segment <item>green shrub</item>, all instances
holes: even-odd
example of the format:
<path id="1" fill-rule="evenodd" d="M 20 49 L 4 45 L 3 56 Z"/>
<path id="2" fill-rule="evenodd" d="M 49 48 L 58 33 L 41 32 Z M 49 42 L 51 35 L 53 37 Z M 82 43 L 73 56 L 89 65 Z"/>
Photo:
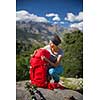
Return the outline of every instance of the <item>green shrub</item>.
<path id="1" fill-rule="evenodd" d="M 34 50 L 35 50 L 43 46 L 43 44 L 38 45 L 34 44 L 33 45 L 29 43 L 24 43 L 20 41 L 21 42 L 17 43 L 17 44 L 16 48 L 17 46 L 16 51 L 16 81 L 27 80 L 29 80 L 29 65 L 30 55 L 33 54 Z"/>
<path id="2" fill-rule="evenodd" d="M 76 32 L 68 33 L 64 33 L 62 45 L 61 45 L 64 51 L 64 59 L 63 57 L 62 62 L 64 69 L 64 71 L 63 76 L 68 77 L 83 77 L 83 33 L 79 31 L 74 31 Z"/>

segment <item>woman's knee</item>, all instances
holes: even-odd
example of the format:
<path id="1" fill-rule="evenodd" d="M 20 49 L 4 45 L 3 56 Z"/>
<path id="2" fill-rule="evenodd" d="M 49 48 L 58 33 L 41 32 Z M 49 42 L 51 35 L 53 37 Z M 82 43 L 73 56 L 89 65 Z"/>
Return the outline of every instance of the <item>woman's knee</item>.
<path id="1" fill-rule="evenodd" d="M 49 73 L 50 75 L 54 75 L 55 71 L 55 70 L 56 69 L 53 68 L 49 69 Z"/>
<path id="2" fill-rule="evenodd" d="M 57 66 L 59 67 L 55 68 L 55 72 L 58 74 L 62 74 L 63 72 L 63 67 L 61 66 Z"/>

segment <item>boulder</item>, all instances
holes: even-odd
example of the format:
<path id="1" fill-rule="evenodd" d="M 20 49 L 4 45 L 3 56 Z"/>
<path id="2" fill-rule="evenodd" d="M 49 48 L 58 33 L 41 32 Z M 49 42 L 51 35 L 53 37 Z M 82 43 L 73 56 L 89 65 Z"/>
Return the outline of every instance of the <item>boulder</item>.
<path id="1" fill-rule="evenodd" d="M 58 89 L 50 90 L 49 89 L 37 88 L 42 94 L 45 98 L 47 100 L 83 100 L 83 98 L 82 94 L 81 94 L 78 92 L 72 90 L 66 89 L 62 90 Z M 16 100 L 31 100 L 31 96 L 29 92 L 25 89 L 25 83 L 28 81 L 20 81 L 22 82 L 17 82 L 16 85 Z M 39 98 L 38 100 L 40 100 Z"/>

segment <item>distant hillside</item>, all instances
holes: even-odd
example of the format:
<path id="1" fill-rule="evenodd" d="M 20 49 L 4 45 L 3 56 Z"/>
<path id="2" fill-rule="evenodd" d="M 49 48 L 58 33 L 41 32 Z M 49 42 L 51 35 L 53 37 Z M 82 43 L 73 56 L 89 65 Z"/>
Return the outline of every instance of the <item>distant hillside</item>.
<path id="1" fill-rule="evenodd" d="M 61 36 L 61 34 L 64 30 L 65 29 L 57 25 L 52 25 L 49 23 L 37 22 L 29 21 L 31 22 L 17 21 L 16 24 L 16 38 L 17 40 L 26 41 L 37 42 L 38 40 L 38 42 L 42 41 L 47 42 L 52 35 L 52 34 L 56 33 Z"/>
<path id="2" fill-rule="evenodd" d="M 62 27 L 56 24 L 57 25 L 53 25 L 49 23 L 40 22 L 28 21 L 29 22 L 23 21 L 16 21 L 16 40 L 18 41 L 27 42 L 36 43 L 40 43 L 42 42 L 46 44 L 48 43 L 48 41 L 54 33 L 58 34 L 61 38 L 63 35 L 62 33 L 72 33 L 74 31 L 79 30 L 75 28 L 68 28 Z"/>

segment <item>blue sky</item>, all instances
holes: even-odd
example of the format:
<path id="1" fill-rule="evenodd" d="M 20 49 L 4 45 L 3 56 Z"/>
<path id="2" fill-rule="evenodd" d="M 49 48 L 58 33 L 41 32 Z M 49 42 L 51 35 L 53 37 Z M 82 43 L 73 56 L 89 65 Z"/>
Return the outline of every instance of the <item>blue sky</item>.
<path id="1" fill-rule="evenodd" d="M 80 14 L 82 17 L 83 7 L 83 0 L 16 0 L 16 12 L 18 12 L 23 10 L 28 12 L 28 14 L 33 14 L 39 17 L 43 17 L 51 23 L 58 24 L 62 24 L 66 26 L 76 23 L 80 22 L 82 20 L 77 20 L 77 18 L 72 19 L 74 18 L 72 17 L 77 17 L 79 16 L 80 18 Z"/>

